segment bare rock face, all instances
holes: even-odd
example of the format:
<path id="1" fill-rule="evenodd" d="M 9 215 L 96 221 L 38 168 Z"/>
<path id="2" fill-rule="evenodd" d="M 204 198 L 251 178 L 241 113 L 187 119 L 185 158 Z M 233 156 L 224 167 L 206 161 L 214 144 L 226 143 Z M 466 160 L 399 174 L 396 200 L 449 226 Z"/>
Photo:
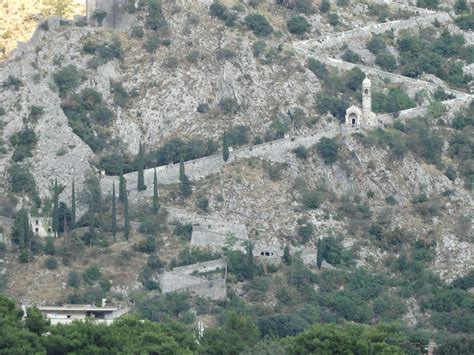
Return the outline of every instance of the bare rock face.
<path id="1" fill-rule="evenodd" d="M 466 274 L 474 267 L 474 248 L 473 244 L 466 241 L 460 241 L 453 235 L 449 233 L 445 233 L 438 240 L 433 268 L 443 280 L 449 283 L 457 278 Z"/>

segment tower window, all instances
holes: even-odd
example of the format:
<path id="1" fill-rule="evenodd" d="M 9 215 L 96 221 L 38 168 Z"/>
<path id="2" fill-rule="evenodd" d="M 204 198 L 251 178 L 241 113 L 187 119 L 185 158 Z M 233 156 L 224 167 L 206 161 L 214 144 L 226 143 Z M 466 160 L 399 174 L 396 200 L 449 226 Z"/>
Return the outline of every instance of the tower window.
<path id="1" fill-rule="evenodd" d="M 368 89 L 365 89 L 365 93 L 367 96 L 369 92 Z"/>

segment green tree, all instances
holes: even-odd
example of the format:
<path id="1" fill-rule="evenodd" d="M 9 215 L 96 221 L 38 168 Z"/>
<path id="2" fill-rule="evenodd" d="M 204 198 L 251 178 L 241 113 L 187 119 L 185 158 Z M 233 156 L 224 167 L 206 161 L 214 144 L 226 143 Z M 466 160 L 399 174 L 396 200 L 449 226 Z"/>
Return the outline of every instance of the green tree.
<path id="1" fill-rule="evenodd" d="M 223 159 L 226 163 L 228 161 L 229 157 L 229 145 L 226 131 L 224 131 L 223 140 Z"/>
<path id="2" fill-rule="evenodd" d="M 138 191 L 142 191 L 146 189 L 144 179 L 145 159 L 145 155 L 144 148 L 141 142 L 140 142 L 138 155 L 137 158 L 137 166 L 138 170 L 137 187 Z"/>
<path id="3" fill-rule="evenodd" d="M 305 17 L 299 15 L 295 15 L 288 19 L 287 24 L 288 31 L 293 34 L 301 35 L 309 31 L 311 27 Z"/>
<path id="4" fill-rule="evenodd" d="M 249 316 L 241 316 L 233 312 L 228 315 L 227 320 L 223 326 L 219 328 L 211 328 L 205 332 L 202 339 L 201 352 L 203 354 L 221 354 L 236 355 L 241 353 L 246 347 L 255 345 L 260 337 L 259 331 L 254 321 Z"/>
<path id="5" fill-rule="evenodd" d="M 250 280 L 254 278 L 255 272 L 255 266 L 253 252 L 253 245 L 251 241 L 248 241 L 246 245 L 247 264 L 246 267 L 246 278 Z"/>
<path id="6" fill-rule="evenodd" d="M 269 36 L 273 32 L 273 28 L 272 27 L 268 21 L 263 15 L 255 13 L 256 14 L 251 14 L 245 17 L 244 20 L 249 29 L 251 29 L 256 36 L 265 37 Z"/>
<path id="7" fill-rule="evenodd" d="M 25 325 L 27 329 L 36 334 L 41 335 L 46 332 L 47 328 L 50 324 L 50 322 L 36 306 L 28 307 L 26 311 Z"/>
<path id="8" fill-rule="evenodd" d="M 319 9 L 322 13 L 326 13 L 330 11 L 331 7 L 331 4 L 329 0 L 323 0 L 320 5 L 319 8 Z"/>
<path id="9" fill-rule="evenodd" d="M 98 223 L 102 222 L 101 218 L 102 210 L 102 196 L 100 182 L 99 178 L 94 171 L 90 171 L 86 177 L 84 185 L 84 192 L 83 194 L 88 208 L 87 212 L 90 226 L 94 226 Z"/>
<path id="10" fill-rule="evenodd" d="M 291 258 L 290 249 L 288 245 L 286 245 L 284 249 L 283 256 L 283 260 L 285 264 L 290 265 L 291 263 Z"/>
<path id="11" fill-rule="evenodd" d="M 466 0 L 457 0 L 454 6 L 454 8 L 457 14 L 467 13 L 469 12 L 469 8 Z"/>
<path id="12" fill-rule="evenodd" d="M 116 240 L 117 224 L 117 220 L 116 201 L 115 182 L 113 182 L 112 196 L 112 218 L 111 225 L 113 238 L 114 242 Z"/>
<path id="13" fill-rule="evenodd" d="M 156 169 L 155 167 L 154 171 L 153 190 L 153 210 L 156 214 L 159 211 L 160 207 L 159 200 L 158 187 L 158 183 Z"/>
<path id="14" fill-rule="evenodd" d="M 71 229 L 74 229 L 76 224 L 76 205 L 75 186 L 75 182 L 74 178 L 72 183 L 71 202 L 71 220 L 70 225 L 71 223 Z"/>
<path id="15" fill-rule="evenodd" d="M 59 193 L 57 181 L 57 178 L 55 178 L 53 194 L 53 201 L 52 222 L 52 228 L 55 236 L 57 236 L 59 232 L 59 200 L 58 202 L 59 197 Z"/>
<path id="16" fill-rule="evenodd" d="M 323 259 L 322 252 L 322 241 L 320 237 L 317 242 L 317 252 L 316 261 L 318 269 L 320 269 L 322 264 Z"/>
<path id="17" fill-rule="evenodd" d="M 22 250 L 29 248 L 31 244 L 32 240 L 34 236 L 29 221 L 29 217 L 28 213 L 26 209 L 22 208 L 16 215 L 14 224 L 12 229 L 11 238 L 12 242 L 19 246 Z"/>
<path id="18" fill-rule="evenodd" d="M 128 196 L 126 195 L 123 205 L 124 221 L 124 237 L 128 242 L 130 235 L 130 228 L 131 230 L 130 223 L 129 209 L 128 202 Z"/>
<path id="19" fill-rule="evenodd" d="M 317 151 L 322 158 L 325 164 L 331 165 L 336 162 L 338 158 L 338 154 L 339 146 L 336 140 L 337 139 L 322 137 L 316 146 Z"/>
<path id="20" fill-rule="evenodd" d="M 181 197 L 184 199 L 188 197 L 192 194 L 192 190 L 191 183 L 189 179 L 185 173 L 185 167 L 184 162 L 181 158 L 180 165 L 180 174 L 179 178 L 180 182 L 179 189 Z"/>
<path id="21" fill-rule="evenodd" d="M 119 179 L 119 196 L 118 200 L 123 204 L 126 198 L 127 194 L 126 180 L 121 171 Z"/>

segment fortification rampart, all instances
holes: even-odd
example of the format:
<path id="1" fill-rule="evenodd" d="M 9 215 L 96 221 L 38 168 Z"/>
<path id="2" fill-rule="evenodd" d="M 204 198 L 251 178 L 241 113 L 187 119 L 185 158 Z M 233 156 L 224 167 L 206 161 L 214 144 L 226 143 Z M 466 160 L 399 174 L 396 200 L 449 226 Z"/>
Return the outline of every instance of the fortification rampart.
<path id="1" fill-rule="evenodd" d="M 197 295 L 208 298 L 212 300 L 221 300 L 226 298 L 226 276 L 214 279 L 207 279 L 203 277 L 190 275 L 195 272 L 207 272 L 219 269 L 226 268 L 226 262 L 222 259 L 216 260 L 179 267 L 175 268 L 171 271 L 164 271 L 160 276 L 160 288 L 163 293 L 178 292 L 189 292 L 193 295 Z"/>
<path id="2" fill-rule="evenodd" d="M 352 41 L 367 37 L 372 34 L 379 34 L 388 31 L 392 31 L 396 33 L 404 29 L 421 26 L 425 26 L 430 24 L 436 20 L 441 23 L 449 22 L 451 19 L 448 13 L 432 13 L 430 14 L 426 14 L 405 20 L 399 20 L 382 23 L 369 26 L 348 31 L 324 38 L 310 40 L 299 42 L 303 45 L 320 49 L 328 49 L 343 45 L 349 41 Z"/>

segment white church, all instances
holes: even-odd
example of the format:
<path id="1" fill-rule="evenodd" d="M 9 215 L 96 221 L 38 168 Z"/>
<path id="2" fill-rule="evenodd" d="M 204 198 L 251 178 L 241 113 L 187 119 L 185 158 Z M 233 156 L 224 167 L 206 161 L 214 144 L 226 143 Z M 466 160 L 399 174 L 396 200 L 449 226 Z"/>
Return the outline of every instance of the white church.
<path id="1" fill-rule="evenodd" d="M 350 106 L 346 111 L 345 120 L 345 124 L 349 126 L 374 126 L 376 123 L 376 114 L 372 112 L 371 86 L 371 82 L 368 78 L 366 73 L 366 77 L 362 83 L 362 109 L 355 105 Z"/>

